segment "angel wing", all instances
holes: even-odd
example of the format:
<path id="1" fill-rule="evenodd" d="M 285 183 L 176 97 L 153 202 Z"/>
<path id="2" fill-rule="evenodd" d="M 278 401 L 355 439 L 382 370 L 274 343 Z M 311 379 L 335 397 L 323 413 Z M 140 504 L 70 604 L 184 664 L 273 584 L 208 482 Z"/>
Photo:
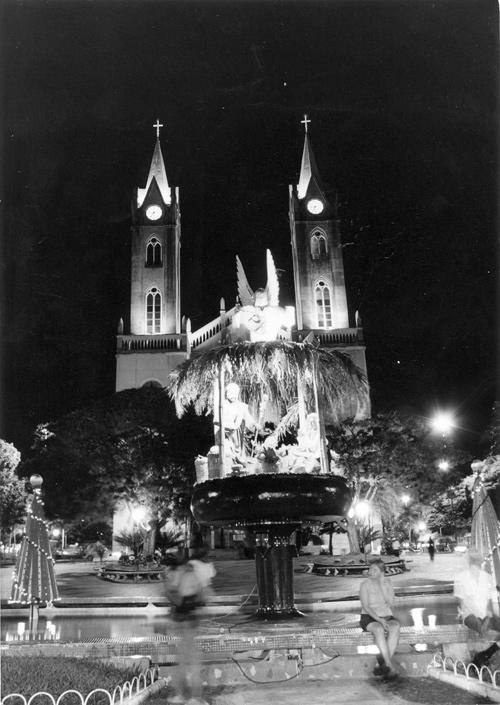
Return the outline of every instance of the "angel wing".
<path id="1" fill-rule="evenodd" d="M 237 285 L 238 295 L 242 306 L 252 306 L 254 303 L 254 293 L 249 284 L 244 271 L 241 261 L 236 254 L 237 274 Z"/>
<path id="2" fill-rule="evenodd" d="M 270 250 L 266 249 L 267 276 L 266 290 L 268 299 L 269 306 L 279 306 L 279 282 L 273 258 Z"/>

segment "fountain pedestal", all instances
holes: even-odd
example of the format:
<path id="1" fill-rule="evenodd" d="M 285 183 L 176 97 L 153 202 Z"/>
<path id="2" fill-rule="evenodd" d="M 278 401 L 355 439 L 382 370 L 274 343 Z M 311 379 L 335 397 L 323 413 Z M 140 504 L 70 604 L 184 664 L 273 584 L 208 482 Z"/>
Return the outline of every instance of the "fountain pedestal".
<path id="1" fill-rule="evenodd" d="M 293 574 L 293 559 L 290 537 L 294 530 L 302 526 L 338 520 L 346 514 L 351 501 L 351 495 L 343 478 L 335 475 L 318 475 L 278 473 L 213 479 L 195 485 L 192 498 L 192 512 L 198 524 L 223 527 L 246 528 L 256 535 L 256 579 L 259 598 L 258 618 L 277 619 L 301 615 L 294 605 Z"/>
<path id="2" fill-rule="evenodd" d="M 258 529 L 256 533 L 257 545 L 255 551 L 256 580 L 259 599 L 259 607 L 256 615 L 265 619 L 270 618 L 275 619 L 280 616 L 286 618 L 293 616 L 301 616 L 294 605 L 293 572 L 293 562 L 294 548 L 290 543 L 291 533 L 301 525 L 285 525 L 281 526 L 268 526 L 263 534 L 262 529 Z"/>

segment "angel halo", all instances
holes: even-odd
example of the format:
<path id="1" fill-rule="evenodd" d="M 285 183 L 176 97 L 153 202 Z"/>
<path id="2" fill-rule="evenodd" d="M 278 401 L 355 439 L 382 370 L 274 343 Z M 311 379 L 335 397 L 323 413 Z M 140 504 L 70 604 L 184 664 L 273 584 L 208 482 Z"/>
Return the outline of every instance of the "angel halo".
<path id="1" fill-rule="evenodd" d="M 279 281 L 271 251 L 266 249 L 267 283 L 264 289 L 260 288 L 253 291 L 249 284 L 240 259 L 236 255 L 237 275 L 238 302 L 230 328 L 230 337 L 233 342 L 248 340 L 252 342 L 270 341 L 280 339 L 290 339 L 291 333 L 291 328 L 295 322 L 295 311 L 293 306 L 279 307 Z"/>

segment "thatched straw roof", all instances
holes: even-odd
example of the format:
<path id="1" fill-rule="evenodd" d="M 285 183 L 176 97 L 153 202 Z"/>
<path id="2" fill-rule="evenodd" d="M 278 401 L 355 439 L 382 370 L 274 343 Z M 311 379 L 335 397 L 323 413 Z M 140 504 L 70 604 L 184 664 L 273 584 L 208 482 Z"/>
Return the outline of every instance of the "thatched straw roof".
<path id="1" fill-rule="evenodd" d="M 348 356 L 336 351 L 317 348 L 310 344 L 285 341 L 249 343 L 243 342 L 220 346 L 195 356 L 171 372 L 167 390 L 174 401 L 180 417 L 192 403 L 197 414 L 212 413 L 214 383 L 218 378 L 220 368 L 224 369 L 226 385 L 229 381 L 237 382 L 242 390 L 242 396 L 247 403 L 260 403 L 263 395 L 267 395 L 270 401 L 289 410 L 297 401 L 297 387 L 302 389 L 306 403 L 311 403 L 314 398 L 313 375 L 317 366 L 317 382 L 319 402 L 331 417 L 341 420 L 346 415 L 344 409 L 351 406 L 350 401 L 355 399 L 361 407 L 366 404 L 368 396 L 368 383 L 366 377 Z"/>

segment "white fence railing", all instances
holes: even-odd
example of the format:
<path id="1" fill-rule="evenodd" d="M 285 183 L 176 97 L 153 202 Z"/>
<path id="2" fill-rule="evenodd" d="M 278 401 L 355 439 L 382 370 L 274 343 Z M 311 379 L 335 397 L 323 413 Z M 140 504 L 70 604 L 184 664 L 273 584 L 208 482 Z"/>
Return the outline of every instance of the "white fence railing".
<path id="1" fill-rule="evenodd" d="M 1 705 L 31 705 L 35 702 L 40 703 L 48 702 L 52 705 L 64 705 L 65 700 L 68 701 L 70 695 L 75 695 L 80 705 L 92 705 L 97 702 L 101 705 L 132 705 L 141 701 L 141 694 L 147 695 L 167 685 L 167 680 L 159 677 L 158 667 L 155 666 L 147 669 L 123 684 L 114 688 L 113 692 L 100 688 L 94 689 L 85 696 L 79 691 L 75 689 L 66 690 L 56 698 L 52 694 L 45 691 L 41 691 L 27 697 L 20 693 L 10 693 L 2 698 Z M 75 702 L 73 697 L 70 702 Z"/>
<path id="2" fill-rule="evenodd" d="M 500 670 L 492 671 L 489 667 L 484 665 L 479 669 L 474 663 L 466 663 L 460 659 L 454 659 L 448 656 L 444 657 L 439 654 L 435 654 L 432 662 L 431 667 L 462 677 L 468 680 L 473 680 L 490 687 L 500 690 Z"/>

